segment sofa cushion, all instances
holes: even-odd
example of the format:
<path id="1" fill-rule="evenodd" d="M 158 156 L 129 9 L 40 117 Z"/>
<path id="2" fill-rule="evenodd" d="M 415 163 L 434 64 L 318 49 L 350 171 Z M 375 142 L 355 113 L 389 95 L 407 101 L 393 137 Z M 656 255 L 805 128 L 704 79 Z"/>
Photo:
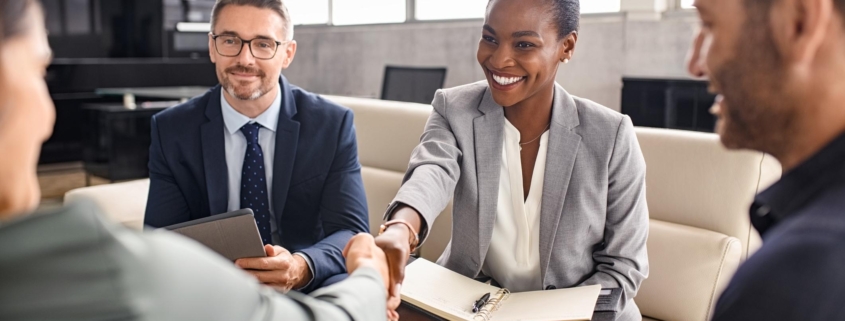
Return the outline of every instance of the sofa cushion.
<path id="1" fill-rule="evenodd" d="M 643 282 L 635 300 L 644 316 L 665 320 L 684 321 L 705 321 L 710 319 L 713 307 L 720 293 L 725 287 L 741 261 L 741 242 L 733 237 L 708 230 L 651 219 L 650 223 L 649 236 L 647 243 L 650 267 L 649 277 Z"/>
<path id="2" fill-rule="evenodd" d="M 646 128 L 636 128 L 637 135 L 647 166 L 647 200 L 651 218 L 674 223 L 702 228 L 738 238 L 742 243 L 743 258 L 760 246 L 760 237 L 753 229 L 748 218 L 748 210 L 755 194 L 779 178 L 781 171 L 780 165 L 771 157 L 758 152 L 744 151 L 728 151 L 722 146 L 717 135 L 713 134 L 674 130 Z"/>
<path id="3" fill-rule="evenodd" d="M 396 194 L 402 182 L 403 173 L 364 166 L 362 169 L 362 177 L 367 198 L 367 202 L 369 213 L 369 223 L 371 234 L 377 234 L 380 226 L 383 221 L 382 217 L 386 209 Z"/>
<path id="4" fill-rule="evenodd" d="M 134 229 L 143 230 L 144 217 L 150 183 L 148 179 L 105 185 L 81 188 L 70 191 L 65 194 L 64 200 L 65 204 L 79 200 L 93 201 L 101 209 L 104 215 L 114 221 Z"/>
<path id="5" fill-rule="evenodd" d="M 372 234 L 377 234 L 384 212 L 397 193 L 408 165 L 411 154 L 417 145 L 432 110 L 431 106 L 412 103 L 334 96 L 322 96 L 332 101 L 349 108 L 354 112 L 359 154 L 369 210 L 369 221 Z M 451 202 L 444 210 L 435 222 L 431 233 L 419 251 L 421 256 L 435 262 L 451 239 Z"/>
<path id="6" fill-rule="evenodd" d="M 413 149 L 416 147 L 432 109 L 430 105 L 359 98 L 332 96 L 322 96 L 354 111 L 360 163 L 364 166 L 404 173 L 407 169 Z"/>

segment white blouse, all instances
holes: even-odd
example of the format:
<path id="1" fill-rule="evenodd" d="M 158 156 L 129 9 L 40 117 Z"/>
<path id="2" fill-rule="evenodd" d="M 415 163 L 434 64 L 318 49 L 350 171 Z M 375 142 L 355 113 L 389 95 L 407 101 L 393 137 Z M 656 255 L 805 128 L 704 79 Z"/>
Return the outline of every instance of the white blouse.
<path id="1" fill-rule="evenodd" d="M 482 270 L 484 274 L 493 278 L 502 286 L 514 292 L 542 290 L 542 285 L 539 252 L 540 216 L 549 133 L 543 133 L 540 139 L 540 147 L 532 176 L 531 187 L 527 198 L 524 197 L 521 161 L 520 133 L 509 121 L 505 120 L 505 125 L 502 158 L 499 183 L 497 212 L 491 241 Z"/>

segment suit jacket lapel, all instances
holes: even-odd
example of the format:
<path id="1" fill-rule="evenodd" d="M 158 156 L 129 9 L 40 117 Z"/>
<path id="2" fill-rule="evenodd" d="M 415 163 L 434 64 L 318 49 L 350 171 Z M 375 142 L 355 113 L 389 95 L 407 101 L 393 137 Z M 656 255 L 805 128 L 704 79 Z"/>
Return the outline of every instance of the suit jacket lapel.
<path id="1" fill-rule="evenodd" d="M 478 110 L 483 114 L 473 119 L 478 187 L 478 219 L 479 225 L 478 229 L 479 235 L 478 262 L 483 262 L 491 241 L 496 217 L 498 201 L 498 190 L 501 165 L 504 118 L 503 108 L 494 102 L 489 87 L 485 92 Z"/>
<path id="2" fill-rule="evenodd" d="M 541 210 L 539 243 L 541 274 L 544 283 L 560 221 L 563 215 L 575 215 L 575 213 L 563 213 L 564 204 L 567 192 L 581 140 L 581 136 L 574 131 L 579 124 L 578 112 L 574 100 L 564 89 L 556 84 L 547 156 Z"/>
<path id="3" fill-rule="evenodd" d="M 224 135 L 224 125 L 220 101 L 221 87 L 217 85 L 217 88 L 211 92 L 211 96 L 206 107 L 206 116 L 209 120 L 205 124 L 201 125 L 201 136 L 203 156 L 203 161 L 210 215 L 214 215 L 226 212 L 228 203 L 228 174 L 225 154 Z"/>
<path id="4" fill-rule="evenodd" d="M 290 85 L 284 76 L 280 76 L 280 83 L 282 98 L 281 107 L 276 134 L 273 171 L 272 193 L 273 201 L 273 208 L 280 233 L 282 230 L 282 217 L 291 181 L 295 161 L 299 138 L 300 128 L 300 123 L 293 119 L 297 112 L 296 102 L 293 96 Z"/>

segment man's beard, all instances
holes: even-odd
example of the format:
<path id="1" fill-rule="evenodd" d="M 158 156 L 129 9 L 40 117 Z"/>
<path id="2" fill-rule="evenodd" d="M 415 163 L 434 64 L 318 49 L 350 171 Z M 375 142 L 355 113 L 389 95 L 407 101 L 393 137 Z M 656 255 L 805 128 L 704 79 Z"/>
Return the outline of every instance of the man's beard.
<path id="1" fill-rule="evenodd" d="M 255 100 L 260 98 L 271 91 L 273 83 L 268 80 L 265 72 L 256 68 L 252 68 L 240 65 L 236 65 L 225 69 L 223 73 L 220 77 L 222 87 L 228 92 L 230 96 L 234 97 L 240 100 Z M 242 73 L 256 75 L 260 81 L 259 87 L 253 90 L 249 90 L 248 88 L 237 86 L 228 76 L 232 73 Z"/>
<path id="2" fill-rule="evenodd" d="M 724 145 L 732 149 L 751 149 L 771 153 L 785 147 L 794 123 L 795 108 L 784 86 L 786 73 L 770 33 L 763 27 L 750 28 L 746 26 L 736 46 L 736 55 L 713 72 L 712 80 L 716 83 L 724 98 L 717 130 Z"/>

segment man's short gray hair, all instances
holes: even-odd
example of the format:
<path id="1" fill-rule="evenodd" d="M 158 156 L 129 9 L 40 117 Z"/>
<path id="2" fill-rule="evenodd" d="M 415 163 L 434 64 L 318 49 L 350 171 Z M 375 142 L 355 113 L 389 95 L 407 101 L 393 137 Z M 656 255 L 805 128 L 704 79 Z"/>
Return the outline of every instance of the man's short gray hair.
<path id="1" fill-rule="evenodd" d="M 285 40 L 288 41 L 293 40 L 294 32 L 293 22 L 292 21 L 288 10 L 282 0 L 217 0 L 212 10 L 211 21 L 211 28 L 213 29 L 216 24 L 216 20 L 221 10 L 228 5 L 251 6 L 262 9 L 271 9 L 281 16 L 285 24 Z"/>

